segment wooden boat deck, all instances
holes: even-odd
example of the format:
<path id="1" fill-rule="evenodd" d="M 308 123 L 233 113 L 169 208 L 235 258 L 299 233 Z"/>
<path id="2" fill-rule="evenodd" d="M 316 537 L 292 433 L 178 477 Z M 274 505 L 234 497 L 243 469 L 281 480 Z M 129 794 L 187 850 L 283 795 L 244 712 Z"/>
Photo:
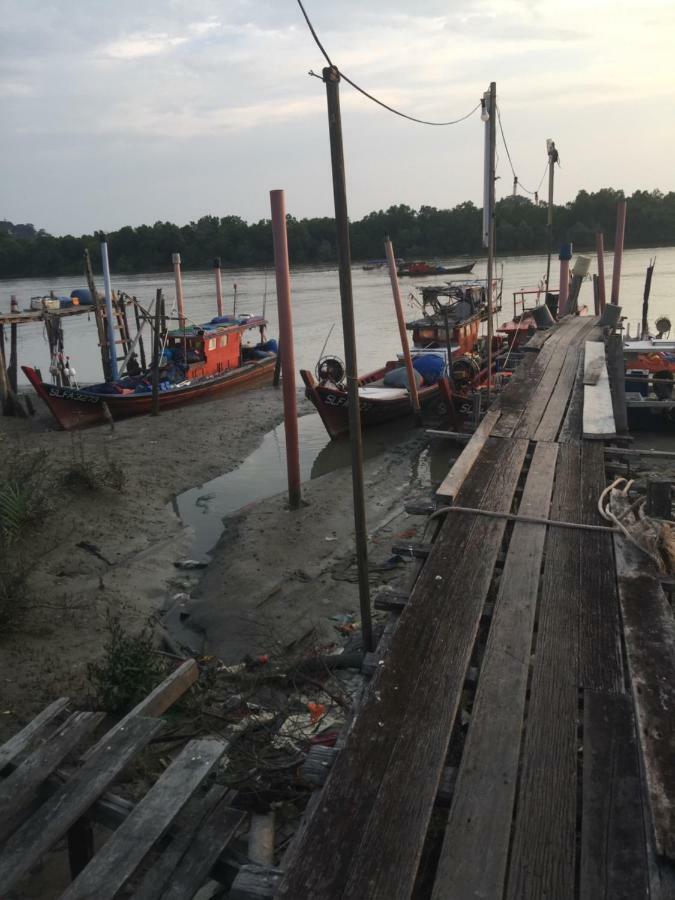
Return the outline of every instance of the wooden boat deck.
<path id="1" fill-rule="evenodd" d="M 458 512 L 447 513 L 349 735 L 283 873 L 275 875 L 279 898 L 322 900 L 510 898 L 673 898 L 675 887 L 675 622 L 659 581 L 638 550 L 606 530 L 584 530 Z M 606 525 L 596 506 L 606 484 L 603 442 L 582 437 L 584 341 L 601 337 L 596 318 L 569 318 L 535 341 L 534 349 L 453 468 L 458 477 L 441 489 L 441 498 L 460 507 L 540 517 L 577 524 Z M 458 771 L 448 810 L 435 805 L 440 782 L 449 764 Z"/>

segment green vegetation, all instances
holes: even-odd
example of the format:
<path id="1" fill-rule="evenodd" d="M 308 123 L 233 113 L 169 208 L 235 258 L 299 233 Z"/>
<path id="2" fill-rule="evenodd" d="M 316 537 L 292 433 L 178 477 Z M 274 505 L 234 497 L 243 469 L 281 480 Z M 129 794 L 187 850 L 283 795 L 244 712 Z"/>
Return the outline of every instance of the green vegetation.
<path id="1" fill-rule="evenodd" d="M 107 639 L 103 656 L 100 662 L 88 664 L 87 672 L 95 694 L 97 706 L 110 713 L 126 713 L 149 694 L 165 676 L 166 667 L 161 657 L 155 653 L 152 631 L 149 626 L 136 633 L 125 630 L 117 616 L 107 613 Z"/>
<path id="2" fill-rule="evenodd" d="M 182 227 L 162 221 L 151 226 L 125 227 L 107 236 L 115 272 L 170 271 L 171 252 L 180 252 L 185 269 L 204 269 L 210 267 L 215 256 L 221 257 L 224 267 L 272 264 L 272 239 L 269 219 L 250 224 L 236 216 L 207 216 Z M 390 234 L 397 256 L 411 259 L 481 254 L 481 209 L 467 201 L 447 211 L 424 205 L 417 211 L 403 204 L 369 214 L 351 225 L 352 253 L 354 260 L 383 257 L 382 235 Z M 0 278 L 81 273 L 83 248 L 88 247 L 93 261 L 99 258 L 97 238 L 90 235 L 54 237 L 27 225 L 16 226 L 0 221 Z M 615 229 L 616 204 L 624 192 L 606 188 L 593 193 L 580 191 L 573 202 L 554 208 L 554 246 L 569 239 L 581 250 L 593 247 L 595 231 L 604 231 L 606 247 L 611 248 Z M 500 253 L 541 253 L 547 250 L 546 206 L 520 196 L 504 198 L 497 205 L 497 248 Z M 675 245 L 675 192 L 637 191 L 629 198 L 626 247 Z M 329 217 L 299 220 L 288 216 L 289 245 L 292 263 L 330 263 L 336 260 L 334 221 Z"/>

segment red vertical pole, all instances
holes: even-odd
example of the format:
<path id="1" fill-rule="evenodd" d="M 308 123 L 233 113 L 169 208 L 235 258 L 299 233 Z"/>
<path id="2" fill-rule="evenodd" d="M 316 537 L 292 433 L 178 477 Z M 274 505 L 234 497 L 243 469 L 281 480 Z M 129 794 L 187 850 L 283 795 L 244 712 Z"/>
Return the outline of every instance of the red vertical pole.
<path id="1" fill-rule="evenodd" d="M 181 258 L 180 253 L 172 253 L 172 261 L 174 269 L 174 273 L 176 293 L 177 307 L 179 322 L 179 328 L 184 330 L 185 326 L 184 304 L 181 271 Z"/>
<path id="2" fill-rule="evenodd" d="M 602 232 L 596 232 L 596 244 L 598 271 L 598 285 L 599 307 L 600 314 L 602 314 L 606 304 L 605 280 L 604 259 L 604 236 Z"/>
<path id="3" fill-rule="evenodd" d="M 611 298 L 611 303 L 617 305 L 619 301 L 620 281 L 626 221 L 626 199 L 619 201 L 617 205 L 617 219 L 614 252 L 614 259 L 612 279 Z"/>
<path id="4" fill-rule="evenodd" d="M 223 299 L 222 290 L 221 267 L 221 261 L 220 257 L 216 257 L 213 262 L 216 286 L 217 312 L 219 317 L 223 317 Z"/>
<path id="5" fill-rule="evenodd" d="M 291 292 L 286 222 L 285 198 L 283 190 L 271 190 L 270 195 L 279 324 L 279 339 L 281 359 L 287 463 L 289 494 L 289 504 L 292 509 L 298 509 L 301 501 L 298 423 L 296 402 L 295 369 L 291 306 Z"/>

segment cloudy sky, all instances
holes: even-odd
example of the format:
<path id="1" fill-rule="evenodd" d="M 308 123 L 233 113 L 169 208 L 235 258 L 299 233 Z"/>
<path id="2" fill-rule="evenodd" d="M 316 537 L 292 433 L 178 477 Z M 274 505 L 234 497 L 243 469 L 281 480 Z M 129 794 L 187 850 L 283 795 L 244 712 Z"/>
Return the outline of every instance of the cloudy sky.
<path id="1" fill-rule="evenodd" d="M 58 235 L 168 220 L 182 224 L 206 214 L 237 214 L 250 221 L 269 216 L 269 188 L 285 187 L 289 211 L 300 217 L 333 214 L 324 85 L 306 72 L 320 71 L 323 61 L 293 0 L 0 0 L 0 120 L 2 124 L 0 218 L 33 223 Z M 491 80 L 495 80 L 505 133 L 518 176 L 527 188 L 536 188 L 546 164 L 545 138 L 554 137 L 563 162 L 557 178 L 559 200 L 570 200 L 580 188 L 674 189 L 673 134 L 675 7 L 673 0 L 566 0 L 386 0 L 305 0 L 306 7 L 333 61 L 354 80 L 389 103 L 422 118 L 453 119 L 471 110 Z M 478 113 L 456 127 L 434 128 L 411 124 L 375 106 L 344 83 L 341 94 L 351 217 L 399 202 L 447 207 L 468 199 L 481 204 L 482 131 Z M 498 196 L 511 191 L 512 177 L 500 143 Z"/>

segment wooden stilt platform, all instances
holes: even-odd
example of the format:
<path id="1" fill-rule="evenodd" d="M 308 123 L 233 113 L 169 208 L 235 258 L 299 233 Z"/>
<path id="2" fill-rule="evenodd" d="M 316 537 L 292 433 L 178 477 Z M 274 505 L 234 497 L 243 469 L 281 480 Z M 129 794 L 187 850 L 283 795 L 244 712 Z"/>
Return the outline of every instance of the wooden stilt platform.
<path id="1" fill-rule="evenodd" d="M 445 515 L 408 601 L 404 603 L 387 651 L 284 872 L 274 871 L 268 896 L 318 900 L 478 899 L 675 898 L 675 716 L 675 628 L 673 614 L 646 557 L 609 529 L 587 530 L 459 512 Z M 606 484 L 603 440 L 585 440 L 584 431 L 593 426 L 590 404 L 584 417 L 584 344 L 603 339 L 595 318 L 568 318 L 542 336 L 471 440 L 439 492 L 439 503 L 581 525 L 607 526 L 596 505 Z M 437 806 L 439 786 L 450 765 L 458 770 L 448 809 Z"/>

